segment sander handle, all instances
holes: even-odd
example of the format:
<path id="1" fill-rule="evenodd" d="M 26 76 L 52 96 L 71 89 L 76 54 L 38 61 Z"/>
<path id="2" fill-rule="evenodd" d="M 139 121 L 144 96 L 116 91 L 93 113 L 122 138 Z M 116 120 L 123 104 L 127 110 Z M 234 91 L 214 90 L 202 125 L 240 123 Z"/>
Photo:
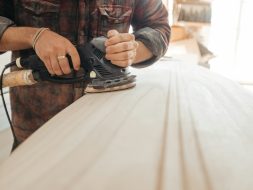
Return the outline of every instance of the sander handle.
<path id="1" fill-rule="evenodd" d="M 29 69 L 30 70 L 20 70 L 11 72 L 3 75 L 3 87 L 12 87 L 19 86 L 32 85 L 38 82 L 34 79 L 33 71 Z"/>

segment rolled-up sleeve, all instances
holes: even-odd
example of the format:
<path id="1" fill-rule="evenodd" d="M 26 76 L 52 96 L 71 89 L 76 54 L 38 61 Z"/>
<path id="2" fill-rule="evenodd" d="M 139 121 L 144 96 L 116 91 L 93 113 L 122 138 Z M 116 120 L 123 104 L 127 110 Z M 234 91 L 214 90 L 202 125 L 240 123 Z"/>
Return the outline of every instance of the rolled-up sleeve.
<path id="1" fill-rule="evenodd" d="M 14 22 L 11 20 L 5 17 L 0 16 L 0 41 L 1 39 L 3 34 L 8 27 L 14 25 Z"/>
<path id="2" fill-rule="evenodd" d="M 7 28 L 13 25 L 14 25 L 14 21 L 13 23 L 14 17 L 13 1 L 0 0 L 0 42 L 1 40 L 3 35 Z M 0 52 L 1 55 L 4 52 Z"/>
<path id="3" fill-rule="evenodd" d="M 168 14 L 167 10 L 163 4 L 161 0 L 136 0 L 136 3 L 133 16 L 132 23 L 134 33 L 136 40 L 140 41 L 153 53 L 153 57 L 146 61 L 133 65 L 135 67 L 142 67 L 149 66 L 163 56 L 166 52 L 169 44 L 170 34 L 170 28 L 168 20 Z"/>

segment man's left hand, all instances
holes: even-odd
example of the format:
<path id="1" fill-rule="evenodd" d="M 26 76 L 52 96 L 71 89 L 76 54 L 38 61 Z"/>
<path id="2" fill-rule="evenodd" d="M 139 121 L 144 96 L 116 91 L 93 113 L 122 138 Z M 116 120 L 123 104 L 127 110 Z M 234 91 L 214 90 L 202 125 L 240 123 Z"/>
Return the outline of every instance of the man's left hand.
<path id="1" fill-rule="evenodd" d="M 107 34 L 108 39 L 107 39 L 105 43 L 106 49 L 106 59 L 110 60 L 112 63 L 118 66 L 123 67 L 127 67 L 133 64 L 135 60 L 138 46 L 138 42 L 135 41 L 135 37 L 133 34 L 125 33 L 119 33 L 118 31 L 114 30 L 110 30 Z"/>

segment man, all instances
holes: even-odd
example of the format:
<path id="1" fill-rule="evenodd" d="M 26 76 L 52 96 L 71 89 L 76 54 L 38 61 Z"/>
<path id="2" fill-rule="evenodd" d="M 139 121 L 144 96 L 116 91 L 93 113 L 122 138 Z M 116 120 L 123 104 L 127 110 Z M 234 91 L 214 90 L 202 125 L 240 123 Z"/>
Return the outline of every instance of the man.
<path id="1" fill-rule="evenodd" d="M 44 63 L 50 73 L 56 75 L 69 74 L 71 71 L 65 55 L 70 54 L 75 70 L 78 70 L 80 66 L 80 58 L 74 45 L 79 44 L 83 44 L 95 37 L 100 36 L 107 36 L 106 47 L 106 58 L 110 60 L 114 64 L 123 67 L 131 66 L 141 67 L 149 65 L 156 61 L 165 54 L 169 42 L 170 30 L 168 23 L 168 13 L 160 0 L 65 0 L 0 0 L 0 51 L 3 52 L 9 50 L 13 50 L 13 58 L 20 56 L 25 56 L 36 53 Z M 79 98 L 82 94 L 82 88 L 78 85 L 60 85 L 47 82 L 43 82 L 32 86 L 11 88 L 10 92 L 12 115 L 12 120 L 18 144 L 22 142 L 37 129 L 53 116 Z M 134 33 L 129 35 L 128 31 L 131 23 Z"/>

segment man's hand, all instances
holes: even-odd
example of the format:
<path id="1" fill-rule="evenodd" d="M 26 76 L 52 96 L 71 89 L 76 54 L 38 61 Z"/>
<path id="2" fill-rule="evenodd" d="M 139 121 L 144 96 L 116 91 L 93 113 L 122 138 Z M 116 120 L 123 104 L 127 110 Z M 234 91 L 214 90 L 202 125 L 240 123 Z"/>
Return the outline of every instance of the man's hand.
<path id="1" fill-rule="evenodd" d="M 67 39 L 51 31 L 45 30 L 41 35 L 37 41 L 35 46 L 35 50 L 37 54 L 44 63 L 46 67 L 50 74 L 62 75 L 63 74 L 68 74 L 71 72 L 67 57 L 66 56 L 67 54 L 70 55 L 72 60 L 74 69 L 77 70 L 80 68 L 80 58 L 78 53 L 76 49 L 72 43 Z"/>
<path id="2" fill-rule="evenodd" d="M 132 65 L 135 61 L 138 44 L 135 40 L 135 38 L 133 34 L 125 33 L 119 33 L 118 31 L 114 30 L 109 30 L 107 34 L 108 39 L 105 43 L 106 49 L 106 59 L 110 60 L 112 63 L 121 67 L 126 67 Z"/>
<path id="3" fill-rule="evenodd" d="M 54 74 L 58 75 L 67 74 L 71 72 L 67 57 L 66 56 L 67 54 L 70 55 L 72 60 L 74 69 L 77 70 L 80 68 L 80 58 L 78 53 L 76 49 L 70 41 L 62 36 L 58 35 L 58 34 L 48 30 L 44 30 L 39 37 L 35 44 L 35 50 L 37 54 L 44 63 L 46 67 L 50 74 Z M 40 28 L 26 27 L 9 27 L 4 33 L 0 41 L 0 51 L 19 50 L 31 48 L 34 42 L 33 41 L 34 36 L 39 29 Z"/>

